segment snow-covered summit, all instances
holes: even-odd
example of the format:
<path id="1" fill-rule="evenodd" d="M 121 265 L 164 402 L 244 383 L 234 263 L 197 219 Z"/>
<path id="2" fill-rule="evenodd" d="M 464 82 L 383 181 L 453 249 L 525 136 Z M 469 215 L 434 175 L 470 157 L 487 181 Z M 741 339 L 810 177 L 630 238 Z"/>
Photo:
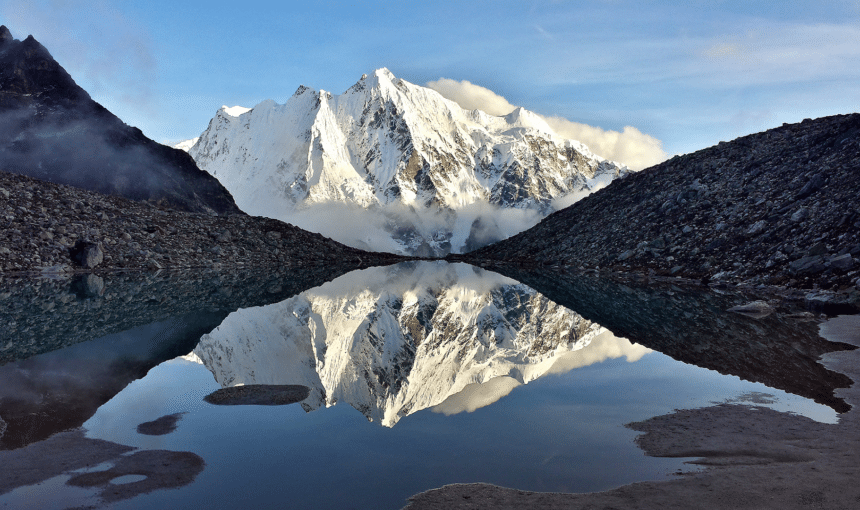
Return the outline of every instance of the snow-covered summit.
<path id="1" fill-rule="evenodd" d="M 199 139 L 187 150 L 200 167 L 222 181 L 245 212 L 284 220 L 356 247 L 412 253 L 439 254 L 473 248 L 509 236 L 528 227 L 553 210 L 554 203 L 572 193 L 583 195 L 627 173 L 627 168 L 592 155 L 580 142 L 559 138 L 539 116 L 522 108 L 499 118 L 478 110 L 465 110 L 432 89 L 407 82 L 383 68 L 366 75 L 341 95 L 301 86 L 284 105 L 267 99 L 251 109 L 221 107 Z M 355 224 L 334 226 L 326 213 L 333 207 L 348 207 Z"/>

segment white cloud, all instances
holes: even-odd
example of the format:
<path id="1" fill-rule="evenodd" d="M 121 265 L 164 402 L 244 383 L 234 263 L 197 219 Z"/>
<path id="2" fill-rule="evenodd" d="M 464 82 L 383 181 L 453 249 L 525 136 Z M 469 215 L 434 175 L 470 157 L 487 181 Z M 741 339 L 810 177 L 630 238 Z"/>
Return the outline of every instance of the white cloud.
<path id="1" fill-rule="evenodd" d="M 545 374 L 563 374 L 575 369 L 613 359 L 624 357 L 631 363 L 638 361 L 652 350 L 623 338 L 619 338 L 607 330 L 594 337 L 591 343 L 580 349 L 566 353 L 558 358 Z M 515 388 L 522 384 L 510 376 L 501 376 L 482 383 L 467 384 L 460 392 L 450 396 L 443 402 L 431 408 L 432 412 L 450 415 L 466 412 L 471 412 L 491 404 L 506 396 Z"/>
<path id="2" fill-rule="evenodd" d="M 455 102 L 467 110 L 479 109 L 491 115 L 498 116 L 506 115 L 516 108 L 503 97 L 484 87 L 472 83 L 466 80 L 460 81 L 444 78 L 428 82 L 426 86 L 438 92 L 444 97 Z"/>
<path id="3" fill-rule="evenodd" d="M 627 126 L 620 132 L 582 124 L 557 116 L 548 117 L 540 115 L 560 137 L 577 140 L 588 146 L 591 151 L 600 156 L 626 165 L 635 170 L 640 170 L 665 160 L 668 156 L 662 147 L 662 142 L 654 137 L 643 133 L 635 127 Z M 466 110 L 479 109 L 491 115 L 499 116 L 508 114 L 516 108 L 502 96 L 488 89 L 465 80 L 459 81 L 445 78 L 429 82 L 427 86 L 435 90 L 448 99 L 454 101 Z"/>
<path id="4" fill-rule="evenodd" d="M 474 383 L 466 385 L 460 392 L 450 396 L 443 402 L 431 408 L 432 412 L 439 413 L 449 416 L 463 412 L 473 412 L 478 409 L 494 403 L 510 393 L 515 388 L 522 384 L 515 379 L 507 376 L 502 376 L 490 380 L 484 383 Z"/>
<path id="5" fill-rule="evenodd" d="M 617 337 L 609 331 L 605 331 L 594 338 L 590 344 L 582 349 L 567 353 L 558 359 L 547 373 L 552 374 L 559 374 L 568 372 L 574 369 L 583 367 L 602 362 L 608 359 L 615 359 L 624 356 L 627 362 L 634 363 L 652 350 L 623 338 Z"/>
<path id="6" fill-rule="evenodd" d="M 632 126 L 625 126 L 622 132 L 607 130 L 568 120 L 557 116 L 543 118 L 547 123 L 559 136 L 580 141 L 586 145 L 596 154 L 608 159 L 622 163 L 635 170 L 640 170 L 659 163 L 667 159 L 668 155 L 662 148 L 662 143 L 659 139 L 644 133 Z"/>

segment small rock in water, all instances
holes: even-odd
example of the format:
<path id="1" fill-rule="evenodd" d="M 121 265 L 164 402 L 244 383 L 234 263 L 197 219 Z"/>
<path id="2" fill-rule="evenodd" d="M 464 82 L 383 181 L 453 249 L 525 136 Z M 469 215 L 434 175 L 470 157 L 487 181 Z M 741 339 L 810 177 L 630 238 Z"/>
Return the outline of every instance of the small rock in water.
<path id="1" fill-rule="evenodd" d="M 254 384 L 224 388 L 216 391 L 204 397 L 204 401 L 216 405 L 285 405 L 299 402 L 307 398 L 310 393 L 309 387 L 298 385 L 271 385 Z"/>
<path id="2" fill-rule="evenodd" d="M 728 309 L 728 311 L 743 314 L 755 318 L 762 318 L 772 314 L 774 310 L 766 301 L 758 300 L 743 305 L 739 305 Z"/>
<path id="3" fill-rule="evenodd" d="M 152 421 L 142 423 L 137 426 L 137 431 L 139 434 L 150 435 L 165 435 L 176 430 L 178 421 L 179 421 L 184 413 L 175 413 L 177 414 L 166 415 Z"/>

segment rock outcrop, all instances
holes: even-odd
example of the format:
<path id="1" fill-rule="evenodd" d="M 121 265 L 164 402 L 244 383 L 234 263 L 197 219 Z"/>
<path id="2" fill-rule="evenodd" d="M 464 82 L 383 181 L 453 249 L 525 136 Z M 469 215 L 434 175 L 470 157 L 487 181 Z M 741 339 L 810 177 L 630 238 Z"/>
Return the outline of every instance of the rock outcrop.
<path id="1" fill-rule="evenodd" d="M 854 291 L 860 273 L 860 113 L 809 120 L 744 137 L 665 162 L 622 179 L 563 210 L 554 213 L 533 228 L 507 240 L 454 259 L 480 264 L 495 263 L 572 266 L 690 277 L 698 279 Z"/>

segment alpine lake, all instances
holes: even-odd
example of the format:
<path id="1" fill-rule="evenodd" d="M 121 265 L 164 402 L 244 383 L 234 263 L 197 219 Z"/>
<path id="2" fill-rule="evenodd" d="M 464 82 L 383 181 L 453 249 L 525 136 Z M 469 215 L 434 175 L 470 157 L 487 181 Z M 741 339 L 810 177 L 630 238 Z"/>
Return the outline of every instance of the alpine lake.
<path id="1" fill-rule="evenodd" d="M 305 271 L 258 274 L 253 272 L 116 273 L 34 278 L 5 276 L 0 289 L 0 508 L 211 508 L 401 509 L 413 494 L 453 483 L 484 482 L 533 492 L 594 492 L 644 480 L 669 480 L 700 469 L 689 457 L 649 457 L 637 443 L 641 422 L 679 410 L 731 405 L 771 409 L 834 425 L 852 407 L 836 394 L 853 381 L 818 362 L 822 354 L 853 348 L 819 336 L 821 317 L 787 303 L 773 303 L 772 311 L 746 315 L 727 310 L 757 298 L 735 290 L 617 279 L 593 274 L 522 270 L 505 276 L 465 264 L 411 262 L 364 269 L 309 267 Z"/>

